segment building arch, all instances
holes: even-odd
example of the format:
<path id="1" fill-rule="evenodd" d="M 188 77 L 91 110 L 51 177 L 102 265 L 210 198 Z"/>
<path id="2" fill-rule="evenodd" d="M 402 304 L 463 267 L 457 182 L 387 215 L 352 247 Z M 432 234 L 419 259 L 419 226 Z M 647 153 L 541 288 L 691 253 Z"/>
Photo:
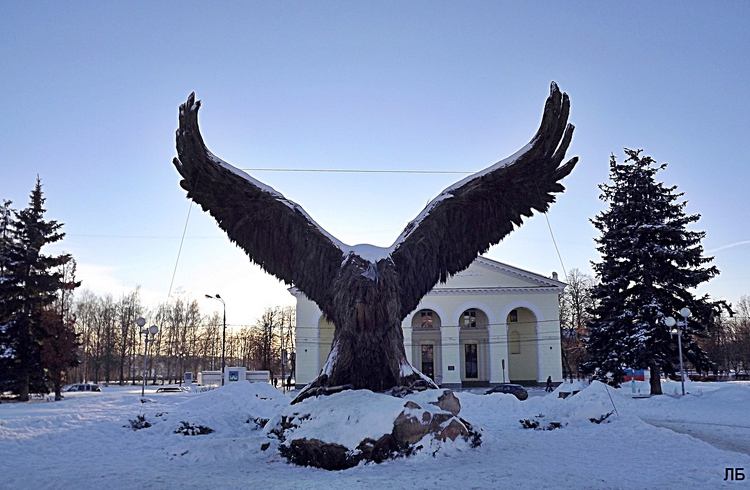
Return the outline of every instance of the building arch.
<path id="1" fill-rule="evenodd" d="M 539 359 L 538 324 L 539 318 L 534 311 L 524 306 L 519 305 L 514 308 L 508 309 L 505 319 L 508 331 L 507 337 L 508 341 L 508 374 L 511 382 L 536 383 L 539 377 Z"/>
<path id="2" fill-rule="evenodd" d="M 471 309 L 477 309 L 482 311 L 487 317 L 488 325 L 493 325 L 497 323 L 497 321 L 494 310 L 491 307 L 484 303 L 479 301 L 467 301 L 456 308 L 454 312 L 452 320 L 454 325 L 460 325 L 460 321 L 464 311 Z"/>
<path id="3" fill-rule="evenodd" d="M 443 319 L 436 310 L 426 307 L 417 309 L 412 315 L 410 323 L 412 343 L 411 347 L 412 357 L 415 367 L 424 374 L 439 383 L 442 378 L 442 339 L 441 328 Z"/>
<path id="4" fill-rule="evenodd" d="M 489 386 L 490 377 L 489 344 L 489 327 L 491 323 L 491 317 L 487 310 L 492 311 L 484 305 L 485 309 L 476 306 L 479 302 L 468 302 L 460 307 L 456 323 L 459 328 L 459 340 L 460 346 L 459 350 L 462 387 L 469 387 Z"/>
<path id="5" fill-rule="evenodd" d="M 509 314 L 513 309 L 524 308 L 529 310 L 533 313 L 536 318 L 537 322 L 545 321 L 545 319 L 542 310 L 534 303 L 530 302 L 526 300 L 517 300 L 510 303 L 504 307 L 501 313 L 500 318 L 504 321 L 506 321 Z"/>
<path id="6" fill-rule="evenodd" d="M 431 302 L 421 302 L 418 308 L 411 313 L 405 318 L 405 322 L 409 325 L 413 326 L 414 317 L 418 316 L 421 310 L 428 309 L 434 311 L 440 317 L 441 321 L 445 321 L 449 318 L 443 308 L 439 304 Z"/>

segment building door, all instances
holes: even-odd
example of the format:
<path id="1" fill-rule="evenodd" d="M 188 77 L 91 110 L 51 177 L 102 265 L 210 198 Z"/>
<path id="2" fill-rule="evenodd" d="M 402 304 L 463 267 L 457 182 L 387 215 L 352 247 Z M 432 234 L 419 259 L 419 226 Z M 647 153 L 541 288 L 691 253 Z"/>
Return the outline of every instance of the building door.
<path id="1" fill-rule="evenodd" d="M 465 375 L 466 379 L 479 379 L 478 366 L 478 345 L 475 343 L 464 343 Z"/>
<path id="2" fill-rule="evenodd" d="M 421 344 L 421 372 L 428 377 L 433 380 L 435 379 L 434 372 L 434 344 Z"/>

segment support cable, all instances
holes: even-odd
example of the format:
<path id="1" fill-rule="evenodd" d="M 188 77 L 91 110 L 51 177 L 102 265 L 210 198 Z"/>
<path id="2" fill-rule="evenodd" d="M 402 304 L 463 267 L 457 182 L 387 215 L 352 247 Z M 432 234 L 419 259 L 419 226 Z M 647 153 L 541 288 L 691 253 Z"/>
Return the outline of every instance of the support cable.
<path id="1" fill-rule="evenodd" d="M 171 293 L 176 273 L 180 258 L 181 252 L 183 245 L 190 216 L 193 205 L 193 201 L 190 201 L 186 220 L 183 231 L 173 272 L 171 280 L 168 294 L 167 298 L 171 297 Z"/>

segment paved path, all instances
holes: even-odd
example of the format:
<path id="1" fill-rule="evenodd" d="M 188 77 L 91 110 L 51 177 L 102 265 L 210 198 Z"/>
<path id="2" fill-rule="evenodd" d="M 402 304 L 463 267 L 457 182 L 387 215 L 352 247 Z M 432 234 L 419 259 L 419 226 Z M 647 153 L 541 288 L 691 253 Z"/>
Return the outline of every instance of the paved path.
<path id="1" fill-rule="evenodd" d="M 738 452 L 743 454 L 750 455 L 750 426 L 742 426 L 690 421 L 668 420 L 646 418 L 642 418 L 643 421 L 654 426 L 669 429 L 679 433 L 687 434 L 708 443 L 717 448 L 730 451 Z"/>

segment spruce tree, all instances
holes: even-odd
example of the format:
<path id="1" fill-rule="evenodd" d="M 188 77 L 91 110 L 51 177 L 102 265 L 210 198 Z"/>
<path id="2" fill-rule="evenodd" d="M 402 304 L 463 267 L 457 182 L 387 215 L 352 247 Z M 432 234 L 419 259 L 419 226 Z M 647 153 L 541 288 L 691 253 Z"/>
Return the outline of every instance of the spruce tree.
<path id="1" fill-rule="evenodd" d="M 589 337 L 586 343 L 588 359 L 584 367 L 587 372 L 616 386 L 623 380 L 625 368 L 651 369 L 651 394 L 661 394 L 660 373 L 674 374 L 679 363 L 677 339 L 672 336 L 664 321 L 666 317 L 675 316 L 681 308 L 688 307 L 692 314 L 682 332 L 683 354 L 699 370 L 710 368 L 710 361 L 695 340 L 712 324 L 714 316 L 729 307 L 722 301 L 711 301 L 708 295 L 698 298 L 690 291 L 718 274 L 720 270 L 709 264 L 714 257 L 704 257 L 701 242 L 706 232 L 688 230 L 687 226 L 699 220 L 700 214 L 685 215 L 686 201 L 677 202 L 684 194 L 675 192 L 677 186 L 667 187 L 656 179 L 656 174 L 667 165 L 658 165 L 650 156 L 641 156 L 642 150 L 624 149 L 628 158 L 621 165 L 612 154 L 610 161 L 610 178 L 613 184 L 600 184 L 600 199 L 608 203 L 609 207 L 590 220 L 602 235 L 595 240 L 602 260 L 592 264 L 598 279 L 592 294 L 596 303 L 591 312 L 594 319 L 589 324 Z"/>
<path id="2" fill-rule="evenodd" d="M 12 388 L 10 370 L 12 359 L 12 350 L 7 327 L 12 315 L 10 304 L 12 297 L 12 289 L 8 280 L 8 276 L 10 269 L 10 251 L 13 243 L 12 238 L 12 221 L 13 211 L 11 207 L 12 201 L 4 200 L 0 210 L 0 392 L 6 391 Z"/>
<path id="3" fill-rule="evenodd" d="M 43 313 L 55 300 L 59 291 L 76 287 L 78 283 L 66 283 L 59 269 L 73 258 L 67 254 L 53 256 L 43 254 L 41 250 L 46 245 L 60 240 L 65 236 L 60 230 L 62 224 L 54 220 L 44 220 L 45 212 L 41 181 L 37 178 L 36 186 L 31 193 L 28 207 L 20 211 L 15 211 L 7 226 L 8 238 L 3 245 L 3 270 L 0 279 L 0 320 L 2 324 L 3 353 L 2 376 L 18 394 L 21 401 L 27 401 L 30 391 L 47 392 L 45 369 L 42 354 L 42 346 L 49 333 L 43 322 Z"/>

